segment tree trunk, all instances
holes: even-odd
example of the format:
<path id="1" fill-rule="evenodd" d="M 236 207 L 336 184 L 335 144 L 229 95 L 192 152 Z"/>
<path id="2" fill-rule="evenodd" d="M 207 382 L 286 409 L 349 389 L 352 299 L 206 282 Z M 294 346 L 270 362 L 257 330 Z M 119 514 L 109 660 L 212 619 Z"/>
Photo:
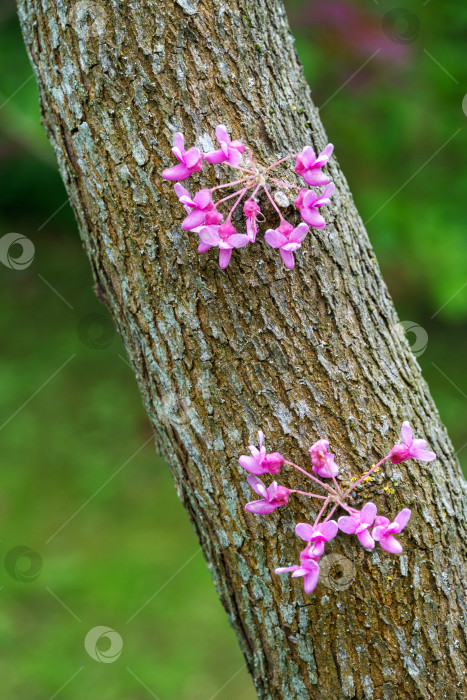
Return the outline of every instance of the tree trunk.
<path id="1" fill-rule="evenodd" d="M 284 269 L 277 252 L 260 243 L 235 252 L 230 267 L 221 272 L 214 253 L 196 254 L 197 236 L 180 230 L 184 211 L 160 171 L 174 164 L 170 151 L 174 131 L 183 131 L 189 144 L 209 148 L 216 123 L 225 123 L 233 137 L 246 141 L 265 165 L 310 143 L 319 151 L 328 142 L 296 56 L 284 9 L 279 0 L 175 0 L 82 1 L 19 0 L 20 22 L 39 86 L 44 125 L 54 148 L 95 276 L 97 293 L 112 312 L 133 365 L 158 446 L 170 464 L 177 491 L 193 522 L 219 595 L 238 636 L 260 698 L 464 698 L 467 603 L 465 598 L 466 524 L 465 486 L 453 450 L 413 355 L 398 330 L 398 320 L 346 182 L 333 157 L 329 170 L 338 190 L 327 212 L 328 227 L 309 233 L 292 272 Z M 274 575 L 273 567 L 296 563 L 300 546 L 292 525 L 312 518 L 308 501 L 297 499 L 264 519 L 243 511 L 251 494 L 237 460 L 262 427 L 270 451 L 277 450 L 306 467 L 308 446 L 321 437 L 329 438 L 347 483 L 395 443 L 402 420 L 408 419 L 439 457 L 431 464 L 412 462 L 386 466 L 354 501 L 372 500 L 391 516 L 406 505 L 414 510 L 400 558 L 375 549 L 370 555 L 344 534 L 332 541 L 327 551 L 345 557 L 345 584 L 330 574 L 310 596 L 304 596 L 300 582 Z M 202 187 L 217 185 L 210 167 L 198 177 Z M 281 483 L 304 489 L 302 480 L 287 472 Z"/>

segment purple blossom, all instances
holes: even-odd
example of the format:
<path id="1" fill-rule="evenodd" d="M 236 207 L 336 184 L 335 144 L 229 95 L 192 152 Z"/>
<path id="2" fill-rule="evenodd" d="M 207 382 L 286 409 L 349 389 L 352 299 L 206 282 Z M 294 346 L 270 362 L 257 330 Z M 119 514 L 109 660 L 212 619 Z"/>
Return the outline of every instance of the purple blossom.
<path id="1" fill-rule="evenodd" d="M 192 230 L 202 225 L 206 222 L 207 213 L 214 208 L 211 192 L 207 189 L 204 189 L 197 192 L 192 199 L 187 192 L 179 197 L 180 202 L 188 209 L 188 215 L 182 223 L 182 228 L 185 230 Z M 177 183 L 179 191 L 184 188 Z M 174 188 L 178 188 L 176 184 Z"/>
<path id="2" fill-rule="evenodd" d="M 413 439 L 413 433 L 408 421 L 404 421 L 401 430 L 401 435 L 403 443 L 395 445 L 389 453 L 389 458 L 392 463 L 397 464 L 408 459 L 413 458 L 418 460 L 427 462 L 436 458 L 436 453 L 426 450 L 427 442 L 422 439 Z"/>
<path id="3" fill-rule="evenodd" d="M 248 474 L 247 480 L 250 485 L 257 494 L 264 497 L 261 500 L 253 501 L 246 504 L 245 509 L 249 512 L 256 514 L 269 514 L 279 507 L 287 504 L 290 490 L 280 485 L 274 480 L 267 489 L 262 481 L 252 474 Z"/>
<path id="4" fill-rule="evenodd" d="M 285 461 L 283 457 L 278 452 L 267 454 L 266 449 L 263 444 L 264 436 L 263 431 L 258 431 L 259 441 L 259 449 L 252 445 L 248 446 L 252 455 L 242 455 L 238 460 L 240 465 L 252 474 L 258 475 L 267 473 L 272 474 L 277 474 Z"/>
<path id="5" fill-rule="evenodd" d="M 316 186 L 327 185 L 331 180 L 319 170 L 320 168 L 327 163 L 333 151 L 334 147 L 332 144 L 328 144 L 321 154 L 317 158 L 312 147 L 305 147 L 302 152 L 297 155 L 295 170 L 305 181 L 309 185 Z"/>
<path id="6" fill-rule="evenodd" d="M 309 230 L 309 226 L 302 222 L 295 228 L 284 220 L 276 230 L 270 229 L 266 231 L 265 238 L 266 242 L 273 248 L 278 248 L 283 261 L 285 265 L 288 269 L 293 269 L 295 264 L 294 257 L 294 253 L 299 249 Z"/>
<path id="7" fill-rule="evenodd" d="M 325 543 L 334 538 L 338 531 L 338 525 L 336 521 L 330 520 L 314 526 L 304 523 L 298 523 L 295 528 L 295 533 L 302 539 L 308 542 L 309 546 L 303 550 L 303 556 L 309 557 L 314 559 L 322 556 L 325 547 Z"/>
<path id="8" fill-rule="evenodd" d="M 312 463 L 312 471 L 323 478 L 331 478 L 336 476 L 339 470 L 334 460 L 334 454 L 328 452 L 327 449 L 329 445 L 329 441 L 320 438 L 313 446 L 309 448 L 310 455 Z"/>
<path id="9" fill-rule="evenodd" d="M 206 161 L 212 164 L 219 164 L 227 161 L 232 167 L 238 166 L 242 160 L 242 155 L 245 148 L 244 144 L 237 140 L 231 141 L 230 137 L 227 132 L 226 127 L 222 125 L 218 125 L 216 128 L 216 136 L 220 146 L 220 149 L 207 154 L 204 156 Z"/>
<path id="10" fill-rule="evenodd" d="M 308 557 L 302 557 L 303 552 L 301 555 L 301 566 L 296 565 L 288 567 L 280 567 L 275 569 L 275 574 L 281 574 L 287 572 L 293 572 L 291 577 L 304 577 L 304 589 L 306 594 L 312 593 L 318 582 L 320 570 L 317 561 Z"/>
<path id="11" fill-rule="evenodd" d="M 401 532 L 408 522 L 411 516 L 411 510 L 406 508 L 399 512 L 392 523 L 387 517 L 381 516 L 376 516 L 375 525 L 372 531 L 372 536 L 375 541 L 378 541 L 382 549 L 390 553 L 398 554 L 403 551 L 402 545 L 393 535 Z"/>
<path id="12" fill-rule="evenodd" d="M 338 519 L 338 526 L 341 531 L 347 534 L 356 534 L 361 544 L 368 549 L 373 549 L 375 545 L 374 540 L 368 531 L 375 519 L 377 511 L 376 505 L 368 501 L 360 512 L 354 512 L 349 516 L 343 516 Z"/>
<path id="13" fill-rule="evenodd" d="M 246 218 L 246 228 L 247 234 L 251 242 L 255 241 L 258 230 L 257 217 L 261 213 L 259 205 L 252 199 L 248 199 L 245 203 L 243 209 L 244 214 Z"/>
<path id="14" fill-rule="evenodd" d="M 230 261 L 233 248 L 238 248 L 243 247 L 249 243 L 249 237 L 245 234 L 238 234 L 235 229 L 228 221 L 223 224 L 215 225 L 203 226 L 199 232 L 200 240 L 198 247 L 198 253 L 204 253 L 212 247 L 219 247 L 219 265 L 221 269 L 225 269 L 228 265 Z"/>
<path id="15" fill-rule="evenodd" d="M 320 207 L 330 203 L 330 198 L 335 190 L 335 185 L 331 182 L 324 190 L 320 196 L 311 190 L 305 189 L 301 189 L 298 196 L 295 201 L 295 205 L 300 211 L 301 217 L 306 223 L 315 228 L 321 229 L 325 227 L 326 223 L 325 218 L 317 211 Z"/>
<path id="16" fill-rule="evenodd" d="M 183 180 L 187 179 L 193 172 L 202 170 L 202 155 L 198 148 L 194 147 L 185 152 L 184 147 L 184 136 L 180 133 L 176 133 L 174 139 L 174 146 L 171 150 L 179 161 L 179 164 L 163 171 L 162 177 L 170 181 Z"/>

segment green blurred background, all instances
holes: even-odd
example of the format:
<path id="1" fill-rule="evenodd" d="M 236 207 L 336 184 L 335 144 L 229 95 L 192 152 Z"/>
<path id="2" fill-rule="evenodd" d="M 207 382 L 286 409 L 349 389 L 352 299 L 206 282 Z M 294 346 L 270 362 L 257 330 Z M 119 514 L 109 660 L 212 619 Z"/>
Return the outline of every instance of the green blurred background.
<path id="1" fill-rule="evenodd" d="M 40 125 L 37 91 L 23 46 L 13 2 L 3 0 L 0 10 L 0 236 L 16 231 L 35 242 L 35 261 L 24 270 L 13 270 L 0 263 L 1 308 L 0 427 L 3 457 L 0 475 L 1 560 L 0 617 L 0 672 L 4 698 L 35 700 L 51 698 L 118 700 L 198 700 L 251 698 L 255 696 L 234 636 L 219 603 L 190 524 L 176 496 L 167 466 L 155 455 L 137 387 L 107 312 L 94 297 L 90 272 L 51 149 Z M 467 239 L 465 234 L 467 81 L 466 70 L 467 8 L 455 2 L 408 2 L 403 10 L 385 2 L 288 1 L 287 5 L 301 59 L 325 125 L 349 181 L 402 321 L 416 330 L 407 333 L 462 462 L 467 467 L 466 398 Z M 104 624 L 118 631 L 124 641 L 123 652 L 117 663 L 99 664 L 86 654 L 83 641 L 89 629 Z M 42 558 L 28 574 L 29 558 L 14 548 L 25 545 Z"/>

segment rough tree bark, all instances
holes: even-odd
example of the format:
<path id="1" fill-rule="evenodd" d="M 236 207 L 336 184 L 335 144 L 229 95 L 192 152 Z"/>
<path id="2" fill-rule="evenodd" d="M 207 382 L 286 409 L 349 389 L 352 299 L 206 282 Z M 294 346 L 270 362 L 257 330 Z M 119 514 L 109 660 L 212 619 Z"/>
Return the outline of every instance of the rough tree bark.
<path id="1" fill-rule="evenodd" d="M 177 491 L 192 520 L 221 600 L 237 633 L 260 698 L 464 698 L 466 598 L 463 568 L 467 558 L 465 487 L 453 450 L 413 355 L 397 330 L 397 317 L 347 185 L 333 157 L 330 168 L 338 192 L 327 212 L 328 227 L 308 236 L 292 273 L 284 269 L 276 252 L 261 244 L 235 252 L 229 269 L 219 270 L 214 252 L 197 256 L 197 235 L 181 232 L 182 211 L 169 183 L 161 181 L 160 170 L 173 164 L 170 151 L 174 131 L 183 130 L 189 143 L 209 148 L 216 123 L 225 123 L 235 137 L 248 141 L 264 164 L 311 143 L 319 150 L 328 142 L 296 55 L 280 0 L 136 0 L 120 1 L 19 0 L 20 21 L 39 87 L 44 126 L 52 142 L 96 280 L 98 294 L 112 312 L 133 365 L 158 446 L 170 463 Z M 244 513 L 243 505 L 250 496 L 236 462 L 260 427 L 266 432 L 268 446 L 303 464 L 310 444 L 320 437 L 328 436 L 348 481 L 392 444 L 405 417 L 439 455 L 437 462 L 387 466 L 364 493 L 393 516 L 405 504 L 415 511 L 399 558 L 378 550 L 369 555 L 344 535 L 335 539 L 328 549 L 354 562 L 356 576 L 348 588 L 321 584 L 305 602 L 300 583 L 275 576 L 273 566 L 295 563 L 300 546 L 292 530 L 294 522 L 311 519 L 308 503 L 298 501 L 263 520 Z M 210 168 L 197 179 L 204 186 L 216 185 Z M 398 485 L 393 495 L 383 490 L 389 476 Z M 284 483 L 302 484 L 292 473 Z"/>

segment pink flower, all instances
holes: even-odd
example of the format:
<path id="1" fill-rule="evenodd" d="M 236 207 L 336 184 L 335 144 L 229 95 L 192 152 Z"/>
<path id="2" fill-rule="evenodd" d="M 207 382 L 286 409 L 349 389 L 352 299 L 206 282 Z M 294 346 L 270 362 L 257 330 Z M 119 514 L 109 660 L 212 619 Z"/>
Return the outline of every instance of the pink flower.
<path id="1" fill-rule="evenodd" d="M 247 478 L 248 483 L 258 495 L 263 496 L 261 500 L 249 502 L 245 505 L 245 509 L 250 512 L 256 514 L 268 514 L 272 512 L 277 508 L 287 504 L 290 490 L 280 485 L 274 480 L 267 489 L 264 485 L 263 482 L 251 473 Z"/>
<path id="2" fill-rule="evenodd" d="M 198 247 L 198 253 L 204 253 L 212 247 L 219 247 L 219 265 L 221 269 L 225 269 L 228 265 L 230 261 L 233 248 L 238 248 L 243 247 L 249 243 L 249 237 L 245 234 L 238 234 L 232 224 L 225 222 L 224 224 L 216 225 L 203 226 L 199 232 L 200 240 Z"/>
<path id="3" fill-rule="evenodd" d="M 327 449 L 329 445 L 329 441 L 322 439 L 316 442 L 309 450 L 312 462 L 312 471 L 320 476 L 324 478 L 330 478 L 335 477 L 338 473 L 338 468 L 334 460 L 334 454 L 327 452 Z"/>
<path id="4" fill-rule="evenodd" d="M 295 263 L 293 255 L 300 247 L 309 230 L 309 226 L 303 223 L 300 224 L 295 228 L 284 220 L 276 230 L 270 229 L 266 231 L 265 238 L 266 242 L 273 248 L 279 248 L 282 259 L 285 265 L 289 269 L 293 269 Z"/>
<path id="5" fill-rule="evenodd" d="M 401 553 L 403 549 L 399 541 L 394 538 L 392 534 L 397 534 L 401 532 L 408 522 L 411 516 L 411 509 L 402 509 L 396 516 L 392 524 L 389 519 L 383 516 L 376 517 L 375 526 L 372 532 L 372 536 L 374 540 L 379 542 L 380 546 L 387 552 L 397 554 Z"/>
<path id="6" fill-rule="evenodd" d="M 261 213 L 259 205 L 252 199 L 248 199 L 245 203 L 243 209 L 244 214 L 246 217 L 246 228 L 247 234 L 251 242 L 255 241 L 258 230 L 257 217 Z"/>
<path id="7" fill-rule="evenodd" d="M 318 209 L 322 206 L 330 203 L 330 196 L 335 192 L 335 186 L 332 182 L 324 190 L 320 196 L 313 191 L 305 189 L 300 190 L 299 194 L 295 201 L 295 206 L 299 209 L 303 220 L 309 225 L 320 229 L 325 227 L 326 222 L 323 216 L 319 213 Z"/>
<path id="8" fill-rule="evenodd" d="M 220 149 L 207 154 L 204 157 L 207 162 L 214 164 L 218 164 L 226 161 L 233 167 L 238 166 L 242 160 L 242 155 L 245 148 L 244 144 L 237 140 L 231 141 L 225 126 L 221 125 L 216 126 L 216 137 L 221 147 Z"/>
<path id="9" fill-rule="evenodd" d="M 295 533 L 301 538 L 310 544 L 302 553 L 304 557 L 317 558 L 321 557 L 324 551 L 325 543 L 334 538 L 338 531 L 338 525 L 336 521 L 332 520 L 317 524 L 315 527 L 305 523 L 298 523 L 295 528 Z"/>
<path id="10" fill-rule="evenodd" d="M 281 567 L 275 569 L 275 574 L 281 574 L 287 572 L 293 572 L 291 577 L 304 577 L 304 589 L 306 594 L 310 594 L 315 589 L 318 582 L 320 569 L 318 564 L 314 559 L 301 556 L 301 566 Z"/>
<path id="11" fill-rule="evenodd" d="M 318 169 L 327 163 L 335 147 L 330 143 L 317 158 L 312 147 L 305 147 L 302 152 L 297 155 L 295 170 L 298 174 L 302 176 L 306 183 L 313 186 L 327 185 L 331 180 Z"/>
<path id="12" fill-rule="evenodd" d="M 413 458 L 418 460 L 427 462 L 436 458 L 436 453 L 426 450 L 427 442 L 422 439 L 413 439 L 412 437 L 413 433 L 408 421 L 404 421 L 401 430 L 401 435 L 403 443 L 395 445 L 389 453 L 389 458 L 392 463 L 397 464 L 403 461 Z"/>
<path id="13" fill-rule="evenodd" d="M 206 216 L 209 211 L 214 208 L 212 197 L 210 190 L 205 189 L 197 192 L 192 199 L 187 191 L 183 194 L 179 195 L 179 200 L 186 208 L 189 213 L 182 223 L 183 230 L 192 230 L 204 224 L 206 220 Z M 178 195 L 184 188 L 178 182 L 174 187 Z"/>
<path id="14" fill-rule="evenodd" d="M 168 180 L 186 180 L 193 172 L 202 170 L 202 155 L 198 148 L 194 147 L 185 152 L 184 147 L 184 136 L 180 133 L 176 133 L 174 139 L 174 145 L 172 151 L 180 163 L 173 167 L 163 171 L 162 177 Z"/>
<path id="15" fill-rule="evenodd" d="M 259 449 L 251 445 L 249 447 L 252 456 L 242 455 L 239 459 L 239 464 L 249 472 L 256 475 L 268 473 L 271 474 L 277 474 L 285 461 L 283 457 L 277 452 L 269 454 L 266 453 L 266 449 L 263 445 L 264 435 L 262 431 L 258 431 L 259 441 Z"/>
<path id="16" fill-rule="evenodd" d="M 338 521 L 338 526 L 340 530 L 347 534 L 356 534 L 361 544 L 368 549 L 373 549 L 375 545 L 374 541 L 367 529 L 373 524 L 377 512 L 377 508 L 375 504 L 367 502 L 360 512 L 354 512 L 349 516 L 341 516 Z"/>

